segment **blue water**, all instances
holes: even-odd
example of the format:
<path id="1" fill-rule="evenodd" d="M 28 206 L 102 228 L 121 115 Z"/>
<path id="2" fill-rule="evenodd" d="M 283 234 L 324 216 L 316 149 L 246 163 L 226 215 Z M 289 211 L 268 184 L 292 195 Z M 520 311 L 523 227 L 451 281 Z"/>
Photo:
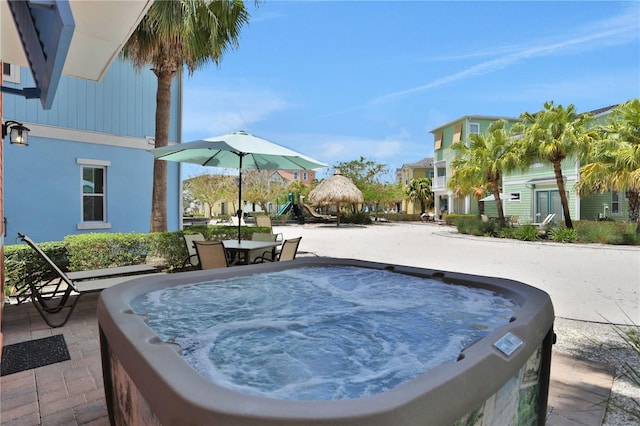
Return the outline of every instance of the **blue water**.
<path id="1" fill-rule="evenodd" d="M 208 379 L 224 387 L 248 394 L 289 400 L 342 400 L 373 395 L 393 388 L 441 364 L 455 362 L 462 349 L 485 336 L 498 326 L 508 322 L 517 306 L 514 302 L 492 292 L 384 271 L 350 267 L 306 267 L 277 272 L 163 289 L 136 298 L 132 304 L 133 311 L 147 316 L 147 323 L 163 340 L 178 343 L 187 362 Z"/>

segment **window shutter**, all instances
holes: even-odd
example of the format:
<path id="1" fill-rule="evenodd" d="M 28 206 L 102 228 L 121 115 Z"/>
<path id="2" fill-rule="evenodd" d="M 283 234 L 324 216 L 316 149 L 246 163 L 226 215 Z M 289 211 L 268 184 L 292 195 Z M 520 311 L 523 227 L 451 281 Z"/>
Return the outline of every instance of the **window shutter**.
<path id="1" fill-rule="evenodd" d="M 453 142 L 457 142 L 461 140 L 462 124 L 463 123 L 458 123 L 455 127 L 453 138 Z"/>
<path id="2" fill-rule="evenodd" d="M 435 142 L 435 149 L 441 149 L 442 145 L 443 132 L 441 131 L 439 132 L 437 132 Z"/>

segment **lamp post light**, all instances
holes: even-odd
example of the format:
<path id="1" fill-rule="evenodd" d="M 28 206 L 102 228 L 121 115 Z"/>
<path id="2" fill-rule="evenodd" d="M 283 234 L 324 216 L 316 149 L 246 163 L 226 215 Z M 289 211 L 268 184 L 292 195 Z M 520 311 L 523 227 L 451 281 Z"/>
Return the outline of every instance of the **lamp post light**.
<path id="1" fill-rule="evenodd" d="M 26 127 L 21 123 L 16 121 L 10 120 L 2 124 L 2 139 L 4 139 L 9 133 L 10 137 L 10 143 L 15 145 L 22 146 L 28 146 L 28 136 L 30 129 Z"/>

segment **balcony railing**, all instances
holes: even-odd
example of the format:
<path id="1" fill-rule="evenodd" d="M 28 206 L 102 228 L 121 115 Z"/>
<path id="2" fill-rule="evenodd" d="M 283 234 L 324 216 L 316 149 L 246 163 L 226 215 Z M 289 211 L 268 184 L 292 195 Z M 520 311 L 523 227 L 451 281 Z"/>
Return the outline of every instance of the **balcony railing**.
<path id="1" fill-rule="evenodd" d="M 442 190 L 447 188 L 447 177 L 445 176 L 440 176 L 436 177 L 432 177 L 432 187 L 434 191 L 437 190 Z"/>

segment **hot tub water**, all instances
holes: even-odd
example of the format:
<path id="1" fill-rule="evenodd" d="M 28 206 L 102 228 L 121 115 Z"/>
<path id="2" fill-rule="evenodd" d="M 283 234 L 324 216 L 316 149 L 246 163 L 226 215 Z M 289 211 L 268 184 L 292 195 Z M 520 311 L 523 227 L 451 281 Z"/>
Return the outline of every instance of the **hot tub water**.
<path id="1" fill-rule="evenodd" d="M 378 394 L 406 382 L 439 365 L 455 362 L 464 348 L 481 339 L 497 327 L 508 322 L 518 306 L 511 300 L 484 289 L 446 284 L 434 279 L 415 277 L 388 271 L 346 266 L 314 266 L 259 274 L 259 280 L 251 275 L 215 281 L 166 288 L 142 295 L 132 300 L 131 307 L 137 313 L 145 316 L 148 324 L 161 339 L 180 344 L 184 358 L 201 374 L 221 386 L 247 394 L 290 400 L 337 400 L 357 398 Z"/>

